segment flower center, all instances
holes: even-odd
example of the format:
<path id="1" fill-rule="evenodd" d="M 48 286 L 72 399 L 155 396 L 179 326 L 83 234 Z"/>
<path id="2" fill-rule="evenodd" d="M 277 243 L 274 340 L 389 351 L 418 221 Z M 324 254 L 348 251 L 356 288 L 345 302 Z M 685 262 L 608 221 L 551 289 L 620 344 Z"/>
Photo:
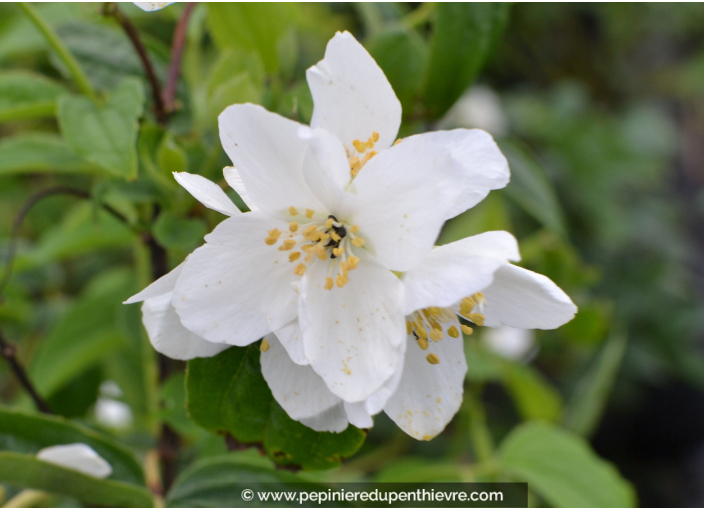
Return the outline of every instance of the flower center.
<path id="1" fill-rule="evenodd" d="M 340 221 L 333 215 L 328 215 L 327 219 L 315 218 L 315 210 L 307 209 L 304 214 L 300 225 L 297 221 L 290 222 L 288 231 L 282 232 L 276 228 L 267 232 L 268 236 L 265 240 L 266 245 L 275 245 L 283 235 L 283 239 L 278 247 L 279 251 L 292 251 L 289 255 L 289 262 L 293 263 L 299 261 L 303 256 L 303 262 L 298 262 L 294 269 L 296 275 L 303 276 L 308 266 L 318 261 L 330 260 L 328 272 L 324 286 L 325 290 L 331 290 L 334 286 L 343 287 L 348 283 L 350 271 L 356 269 L 360 259 L 353 255 L 352 247 L 362 247 L 366 241 L 356 234 L 360 228 L 355 225 L 350 227 L 345 223 Z M 289 210 L 290 216 L 297 216 L 301 215 L 293 205 Z M 335 273 L 337 278 L 332 279 Z"/>
<path id="2" fill-rule="evenodd" d="M 374 131 L 366 142 L 355 140 L 352 143 L 357 154 L 352 154 L 348 153 L 349 162 L 351 170 L 352 178 L 356 177 L 359 172 L 366 163 L 373 157 L 377 155 L 377 151 L 372 150 L 375 144 L 379 139 L 379 133 Z"/>
<path id="3" fill-rule="evenodd" d="M 444 324 L 451 321 L 457 312 L 449 308 L 427 307 L 411 314 L 411 319 L 406 322 L 408 335 L 413 334 L 421 349 L 426 350 L 429 346 L 428 337 L 436 343 L 443 338 Z M 481 292 L 464 298 L 461 300 L 458 312 L 464 318 L 480 326 L 484 324 L 483 306 L 486 300 Z M 455 338 L 459 338 L 459 332 L 454 325 L 445 330 L 448 336 Z M 434 364 L 440 363 L 438 356 L 431 353 L 426 358 L 429 363 Z M 470 335 L 474 332 L 470 326 L 461 325 L 462 330 L 466 335 Z"/>

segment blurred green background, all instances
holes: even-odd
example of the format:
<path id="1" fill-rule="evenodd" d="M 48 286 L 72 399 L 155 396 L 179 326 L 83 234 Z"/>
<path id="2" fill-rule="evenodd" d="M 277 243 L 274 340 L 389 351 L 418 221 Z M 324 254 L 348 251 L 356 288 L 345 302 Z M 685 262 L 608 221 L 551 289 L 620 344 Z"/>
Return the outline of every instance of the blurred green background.
<path id="1" fill-rule="evenodd" d="M 519 238 L 524 267 L 549 276 L 571 296 L 580 309 L 575 320 L 554 332 L 479 331 L 467 340 L 468 372 L 466 393 L 484 400 L 488 427 L 497 445 L 518 422 L 542 419 L 589 439 L 597 454 L 613 463 L 634 486 L 642 506 L 701 506 L 704 502 L 704 34 L 704 9 L 698 4 L 529 4 L 440 7 L 433 4 L 199 4 L 191 15 L 174 111 L 166 128 L 158 124 L 145 73 L 128 38 L 100 4 L 38 4 L 37 8 L 83 67 L 95 91 L 118 95 L 121 83 L 141 84 L 146 100 L 140 126 L 131 145 L 134 161 L 108 163 L 89 153 L 56 117 L 57 97 L 76 88 L 66 67 L 15 4 L 0 4 L 0 255 L 9 251 L 13 219 L 34 192 L 63 184 L 91 192 L 92 201 L 56 195 L 36 203 L 21 226 L 13 275 L 1 293 L 0 326 L 5 337 L 18 345 L 19 357 L 55 412 L 113 435 L 140 455 L 152 448 L 162 419 L 181 435 L 178 468 L 227 451 L 222 439 L 197 427 L 185 415 L 182 364 L 172 364 L 167 379 L 157 384 L 158 362 L 142 330 L 138 307 L 120 303 L 151 280 L 148 251 L 134 233 L 99 206 L 106 203 L 136 225 L 145 225 L 166 253 L 169 268 L 176 266 L 223 217 L 197 203 L 170 177 L 173 170 L 197 173 L 224 185 L 221 168 L 230 164 L 217 137 L 216 117 L 229 103 L 252 102 L 307 124 L 313 110 L 304 70 L 322 58 L 326 43 L 337 30 L 351 30 L 384 69 L 405 110 L 400 136 L 437 129 L 480 127 L 492 133 L 510 161 L 512 182 L 445 226 L 439 244 L 489 230 L 506 229 Z M 460 478 L 476 457 L 472 444 L 476 399 L 468 399 L 443 434 L 431 442 L 415 442 L 381 414 L 361 450 L 341 467 L 318 476 L 326 480 L 428 481 Z M 119 5 L 139 31 L 160 80 L 165 83 L 173 32 L 185 6 L 180 3 L 150 14 L 130 4 Z M 26 410 L 33 407 L 4 362 L 0 364 L 0 400 Z M 543 495 L 539 502 L 560 503 Z M 227 193 L 244 208 L 232 190 Z"/>

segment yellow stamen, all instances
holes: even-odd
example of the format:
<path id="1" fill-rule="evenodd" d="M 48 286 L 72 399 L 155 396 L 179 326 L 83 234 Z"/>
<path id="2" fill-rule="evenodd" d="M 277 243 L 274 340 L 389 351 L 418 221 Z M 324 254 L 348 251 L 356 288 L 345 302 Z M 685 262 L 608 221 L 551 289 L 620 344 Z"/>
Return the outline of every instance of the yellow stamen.
<path id="1" fill-rule="evenodd" d="M 306 267 L 303 263 L 299 263 L 294 270 L 294 274 L 301 276 L 304 274 Z"/>
<path id="2" fill-rule="evenodd" d="M 333 248 L 332 253 L 337 257 L 341 256 L 344 251 L 342 248 L 338 247 L 337 248 Z"/>
<path id="3" fill-rule="evenodd" d="M 439 364 L 440 362 L 440 360 L 436 354 L 430 353 L 426 358 L 429 363 L 433 365 Z"/>
<path id="4" fill-rule="evenodd" d="M 402 139 L 398 139 L 394 142 L 393 146 L 395 146 L 399 144 L 400 142 L 401 144 Z"/>
<path id="5" fill-rule="evenodd" d="M 352 244 L 355 246 L 360 247 L 364 245 L 365 241 L 363 238 L 359 237 L 355 237 L 352 241 Z"/>
<path id="6" fill-rule="evenodd" d="M 268 245 L 272 245 L 276 243 L 281 233 L 278 229 L 275 228 L 275 229 L 268 231 L 269 236 L 265 239 L 265 243 Z"/>
<path id="7" fill-rule="evenodd" d="M 456 327 L 455 326 L 451 326 L 447 331 L 448 335 L 453 338 L 457 338 L 459 337 L 459 333 Z"/>
<path id="8" fill-rule="evenodd" d="M 363 166 L 372 158 L 378 154 L 377 151 L 371 151 L 365 155 L 361 161 L 361 165 Z"/>
<path id="9" fill-rule="evenodd" d="M 350 267 L 348 262 L 343 261 L 343 262 L 340 263 L 340 266 L 343 274 L 347 275 L 349 270 L 350 270 Z"/>
<path id="10" fill-rule="evenodd" d="M 356 269 L 360 259 L 358 257 L 354 256 L 350 256 L 348 260 L 349 265 L 349 269 L 352 270 Z"/>
<path id="11" fill-rule="evenodd" d="M 373 132 L 372 135 L 371 140 L 372 138 L 373 143 L 375 143 L 379 141 L 379 133 L 377 132 Z"/>
<path id="12" fill-rule="evenodd" d="M 291 216 L 295 216 L 299 214 L 296 208 L 292 206 L 289 208 L 289 212 Z"/>
<path id="13" fill-rule="evenodd" d="M 428 338 L 428 334 L 424 327 L 421 325 L 419 325 L 417 324 L 416 332 L 421 339 L 426 339 Z"/>
<path id="14" fill-rule="evenodd" d="M 337 286 L 341 288 L 345 286 L 348 282 L 348 278 L 346 275 L 342 274 L 338 274 L 337 277 Z"/>
<path id="15" fill-rule="evenodd" d="M 285 239 L 282 244 L 279 248 L 280 251 L 286 251 L 291 249 L 296 245 L 296 241 L 293 239 Z"/>
<path id="16" fill-rule="evenodd" d="M 295 261 L 299 259 L 301 254 L 300 252 L 291 252 L 289 256 L 289 261 L 291 262 Z"/>
<path id="17" fill-rule="evenodd" d="M 316 245 L 315 251 L 317 254 L 319 259 L 322 260 L 326 260 L 327 258 L 327 254 L 324 247 L 322 243 L 320 243 Z"/>
<path id="18" fill-rule="evenodd" d="M 293 233 L 297 232 L 298 228 L 298 223 L 294 222 L 291 222 L 289 226 L 289 229 L 291 233 Z"/>
<path id="19" fill-rule="evenodd" d="M 355 225 L 356 226 L 352 226 L 349 231 L 350 231 L 350 233 L 354 234 L 359 231 L 359 226 Z"/>
<path id="20" fill-rule="evenodd" d="M 406 321 L 407 329 L 407 335 L 410 335 L 412 332 L 413 326 L 412 328 L 412 323 L 410 321 Z"/>
<path id="21" fill-rule="evenodd" d="M 473 334 L 473 329 L 470 327 L 465 325 L 461 325 L 461 328 L 464 334 L 468 336 Z"/>
<path id="22" fill-rule="evenodd" d="M 440 340 L 443 336 L 441 331 L 437 329 L 432 329 L 430 333 L 430 336 L 432 340 L 436 342 Z"/>
<path id="23" fill-rule="evenodd" d="M 267 352 L 269 349 L 270 345 L 267 339 L 263 339 L 260 346 L 260 350 L 263 352 Z"/>
<path id="24" fill-rule="evenodd" d="M 333 225 L 333 221 L 335 221 L 331 218 L 328 218 L 325 222 L 325 226 L 327 230 L 331 229 Z"/>
<path id="25" fill-rule="evenodd" d="M 429 347 L 429 343 L 426 338 L 420 337 L 419 336 L 418 341 L 419 345 L 422 350 L 425 350 Z"/>
<path id="26" fill-rule="evenodd" d="M 341 239 L 341 237 L 334 231 L 333 230 L 330 234 L 331 238 L 336 242 L 339 242 Z"/>
<path id="27" fill-rule="evenodd" d="M 306 209 L 306 213 L 305 214 L 307 218 L 312 219 L 314 214 L 315 214 L 315 211 L 311 209 Z"/>
<path id="28" fill-rule="evenodd" d="M 367 145 L 366 143 L 359 140 L 353 140 L 352 144 L 356 150 L 360 153 L 364 153 L 366 151 Z"/>
<path id="29" fill-rule="evenodd" d="M 331 290 L 334 286 L 334 282 L 332 278 L 330 277 L 326 277 L 326 281 L 325 286 L 324 285 L 325 290 Z"/>

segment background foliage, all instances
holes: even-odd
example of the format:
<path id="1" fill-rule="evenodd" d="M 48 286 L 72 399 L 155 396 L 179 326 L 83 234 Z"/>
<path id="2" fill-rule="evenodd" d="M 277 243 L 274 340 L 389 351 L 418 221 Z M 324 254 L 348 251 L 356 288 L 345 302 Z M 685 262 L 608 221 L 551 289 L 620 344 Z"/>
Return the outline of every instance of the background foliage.
<path id="1" fill-rule="evenodd" d="M 231 481 L 353 481 L 528 480 L 532 503 L 559 506 L 699 505 L 704 499 L 701 483 L 704 440 L 703 269 L 704 164 L 702 110 L 704 13 L 697 5 L 631 4 L 197 4 L 186 27 L 182 71 L 167 118 L 160 113 L 140 58 L 111 7 L 100 4 L 36 4 L 34 20 L 16 4 L 0 4 L 0 244 L 4 254 L 12 248 L 13 219 L 36 193 L 59 185 L 83 191 L 50 195 L 34 204 L 19 228 L 14 270 L 1 272 L 0 329 L 54 415 L 40 415 L 6 363 L 0 363 L 0 479 L 7 499 L 26 487 L 50 492 L 48 504 L 149 505 L 155 492 L 172 505 L 225 505 Z M 195 172 L 225 186 L 221 169 L 229 163 L 217 136 L 216 116 L 230 103 L 251 102 L 308 123 L 313 106 L 303 71 L 322 58 L 328 39 L 345 28 L 361 40 L 386 73 L 405 109 L 400 136 L 441 128 L 479 126 L 493 133 L 511 163 L 511 184 L 445 226 L 439 244 L 488 230 L 507 229 L 518 236 L 525 267 L 550 276 L 581 308 L 575 320 L 557 331 L 537 332 L 524 354 L 507 357 L 483 329 L 465 340 L 469 368 L 463 407 L 444 433 L 429 443 L 413 441 L 381 414 L 368 434 L 352 427 L 340 435 L 317 435 L 290 419 L 274 402 L 258 371 L 258 350 L 233 348 L 212 359 L 180 364 L 157 358 L 142 328 L 138 308 L 120 302 L 181 261 L 223 217 L 197 203 L 172 178 L 171 171 Z M 180 3 L 151 14 L 124 3 L 118 7 L 137 29 L 160 84 L 167 83 L 173 36 L 187 6 Z M 113 465 L 113 475 L 102 482 L 34 459 L 41 447 L 85 441 Z M 233 365 L 249 367 L 231 387 L 248 389 L 233 395 L 221 389 L 234 378 Z M 275 465 L 306 468 L 294 474 Z"/>

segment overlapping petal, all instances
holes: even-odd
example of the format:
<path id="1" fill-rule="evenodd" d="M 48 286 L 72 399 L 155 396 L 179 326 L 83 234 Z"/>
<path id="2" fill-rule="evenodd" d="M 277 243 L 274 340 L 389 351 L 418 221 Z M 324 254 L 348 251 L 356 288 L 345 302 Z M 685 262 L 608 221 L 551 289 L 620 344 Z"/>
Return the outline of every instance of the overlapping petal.
<path id="1" fill-rule="evenodd" d="M 525 329 L 554 329 L 570 321 L 577 312 L 577 308 L 566 293 L 547 277 L 513 265 L 505 265 L 495 272 L 493 283 L 483 291 L 486 301 L 483 312 L 486 326 L 494 327 L 502 325 Z"/>
<path id="2" fill-rule="evenodd" d="M 232 201 L 219 186 L 208 179 L 199 175 L 182 172 L 174 172 L 173 174 L 177 182 L 189 192 L 194 198 L 207 207 L 228 216 L 240 214 L 241 212 Z"/>
<path id="3" fill-rule="evenodd" d="M 452 338 L 447 336 L 438 342 L 431 342 L 427 350 L 421 350 L 413 336 L 409 335 L 403 375 L 396 391 L 384 407 L 386 414 L 403 430 L 416 439 L 427 440 L 431 439 L 441 432 L 457 412 L 462 403 L 464 378 L 467 370 L 462 338 Z M 441 361 L 437 364 L 428 363 L 427 356 L 432 353 Z M 455 318 L 451 325 L 459 329 L 459 322 Z"/>
<path id="4" fill-rule="evenodd" d="M 290 283 L 298 279 L 288 258 L 288 253 L 266 244 L 267 231 L 276 228 L 286 230 L 289 223 L 274 219 L 259 210 L 223 220 L 206 239 L 206 244 L 189 255 L 174 291 L 173 304 L 183 323 L 188 329 L 205 339 L 214 342 L 243 346 L 258 340 L 265 335 L 284 326 L 296 318 L 298 297 Z"/>
<path id="5" fill-rule="evenodd" d="M 248 193 L 237 171 L 234 167 L 225 167 L 223 170 L 224 177 L 229 186 L 235 190 L 247 206 L 251 212 L 259 209 L 254 203 Z"/>
<path id="6" fill-rule="evenodd" d="M 302 171 L 303 159 L 307 149 L 307 143 L 298 136 L 300 124 L 253 104 L 239 104 L 228 107 L 219 117 L 219 132 L 222 145 L 232 162 L 251 200 L 258 208 L 271 214 L 279 214 L 292 205 L 300 210 L 321 208 L 321 204 L 307 187 Z"/>
<path id="7" fill-rule="evenodd" d="M 344 431 L 348 426 L 348 418 L 342 401 L 336 405 L 317 415 L 299 420 L 304 425 L 318 432 L 331 432 L 338 433 Z"/>
<path id="8" fill-rule="evenodd" d="M 435 247 L 421 263 L 404 274 L 403 281 L 406 290 L 404 310 L 406 314 L 431 306 L 448 307 L 458 302 L 464 297 L 469 296 L 484 289 L 491 284 L 495 271 L 508 262 L 520 260 L 517 242 L 510 233 L 502 231 L 492 231 L 463 239 L 443 246 Z"/>
<path id="9" fill-rule="evenodd" d="M 367 255 L 360 253 L 362 260 L 354 271 L 350 272 L 349 281 L 344 287 L 329 291 L 324 289 L 325 279 L 328 275 L 327 265 L 315 264 L 307 270 L 300 284 L 300 296 L 299 319 L 304 341 L 305 354 L 314 369 L 325 381 L 331 391 L 347 402 L 357 402 L 365 399 L 381 387 L 395 372 L 402 359 L 400 344 L 405 338 L 405 324 L 401 310 L 403 295 L 403 287 L 399 279 L 384 267 L 376 263 Z"/>
<path id="10" fill-rule="evenodd" d="M 292 361 L 299 365 L 309 365 L 307 358 L 305 356 L 303 338 L 298 321 L 297 319 L 274 331 L 274 333 L 285 349 Z"/>
<path id="11" fill-rule="evenodd" d="M 381 135 L 376 150 L 382 150 L 390 146 L 395 140 L 401 121 L 401 105 L 382 70 L 360 43 L 348 32 L 338 32 L 327 45 L 324 59 L 307 70 L 307 79 L 314 101 L 314 109 L 311 124 L 312 128 L 321 127 L 332 133 L 343 142 L 349 151 L 355 150 L 351 142 L 355 140 L 366 141 L 375 131 Z"/>

